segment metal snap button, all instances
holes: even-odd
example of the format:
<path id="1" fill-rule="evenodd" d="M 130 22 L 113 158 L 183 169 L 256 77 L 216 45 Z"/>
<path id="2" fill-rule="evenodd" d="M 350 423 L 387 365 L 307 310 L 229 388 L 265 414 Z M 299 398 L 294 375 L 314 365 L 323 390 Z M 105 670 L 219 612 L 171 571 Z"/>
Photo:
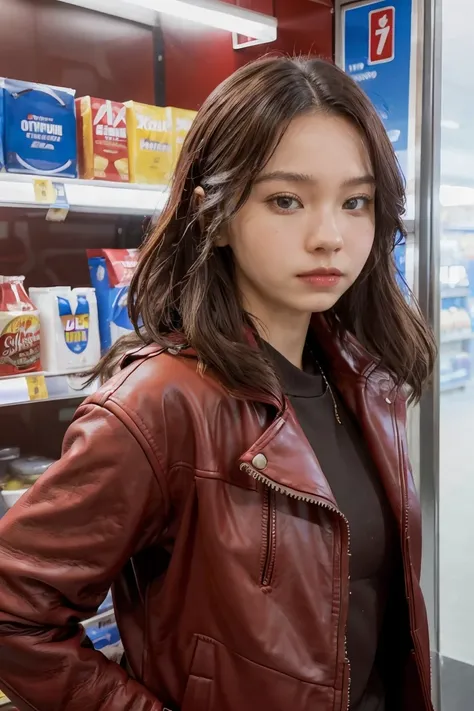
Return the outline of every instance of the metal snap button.
<path id="1" fill-rule="evenodd" d="M 261 470 L 265 469 L 268 463 L 267 457 L 262 453 L 258 453 L 260 454 L 255 455 L 252 461 L 252 464 L 256 469 Z"/>

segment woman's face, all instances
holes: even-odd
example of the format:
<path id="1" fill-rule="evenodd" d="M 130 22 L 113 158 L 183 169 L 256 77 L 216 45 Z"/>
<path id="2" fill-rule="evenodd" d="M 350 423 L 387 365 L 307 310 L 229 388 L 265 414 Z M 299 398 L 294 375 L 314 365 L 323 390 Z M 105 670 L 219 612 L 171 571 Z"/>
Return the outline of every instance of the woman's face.
<path id="1" fill-rule="evenodd" d="M 367 151 L 359 132 L 345 119 L 316 112 L 293 120 L 272 157 L 254 183 L 249 199 L 232 221 L 226 235 L 222 237 L 220 243 L 229 245 L 234 253 L 238 286 L 243 297 L 245 309 L 265 323 L 280 316 L 309 318 L 311 313 L 329 310 L 359 276 L 369 256 L 373 244 L 375 228 L 374 211 L 375 183 Z"/>

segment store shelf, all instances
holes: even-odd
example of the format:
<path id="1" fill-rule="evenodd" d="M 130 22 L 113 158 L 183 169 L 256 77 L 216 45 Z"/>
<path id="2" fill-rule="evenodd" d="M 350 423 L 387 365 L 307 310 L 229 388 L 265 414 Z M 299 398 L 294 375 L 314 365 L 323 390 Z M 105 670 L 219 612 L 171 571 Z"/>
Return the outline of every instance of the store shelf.
<path id="1" fill-rule="evenodd" d="M 169 194 L 164 186 L 153 186 L 67 179 L 53 176 L 38 176 L 20 175 L 9 173 L 0 173 L 0 207 L 40 209 L 47 209 L 51 207 L 63 207 L 72 212 L 104 214 L 117 214 L 147 216 L 153 215 L 162 210 Z M 35 191 L 35 182 L 42 179 L 50 181 L 65 187 L 66 200 L 56 203 L 49 203 L 37 198 Z"/>
<path id="2" fill-rule="evenodd" d="M 84 379 L 76 375 L 66 374 L 58 374 L 38 373 L 22 376 L 16 376 L 0 378 L 0 406 L 8 406 L 41 401 L 83 399 L 97 390 L 96 384 L 84 388 Z"/>
<path id="3" fill-rule="evenodd" d="M 453 343 L 472 340 L 474 335 L 471 329 L 465 329 L 463 330 L 458 330 L 446 333 L 442 333 L 440 341 L 441 341 L 441 344 Z"/>
<path id="4" fill-rule="evenodd" d="M 441 288 L 441 299 L 454 298 L 465 298 L 470 296 L 469 287 L 456 287 L 452 288 L 446 287 Z"/>
<path id="5" fill-rule="evenodd" d="M 470 381 L 470 377 L 469 373 L 466 369 L 462 368 L 448 374 L 440 375 L 440 390 L 445 391 L 462 388 L 467 385 Z"/>

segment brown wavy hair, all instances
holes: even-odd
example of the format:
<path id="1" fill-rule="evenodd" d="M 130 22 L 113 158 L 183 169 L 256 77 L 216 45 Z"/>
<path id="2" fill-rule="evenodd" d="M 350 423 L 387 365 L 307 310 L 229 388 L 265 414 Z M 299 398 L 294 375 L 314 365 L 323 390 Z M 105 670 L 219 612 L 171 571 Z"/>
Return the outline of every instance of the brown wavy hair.
<path id="1" fill-rule="evenodd" d="M 273 395 L 280 390 L 273 368 L 249 342 L 248 331 L 256 329 L 251 316 L 244 311 L 235 283 L 233 257 L 229 248 L 216 248 L 216 238 L 247 200 L 254 181 L 268 161 L 291 121 L 303 113 L 321 111 L 346 118 L 358 128 L 367 145 L 376 181 L 375 218 L 375 242 L 367 263 L 358 280 L 325 316 L 331 328 L 343 339 L 345 331 L 354 334 L 373 356 L 378 365 L 390 372 L 398 385 L 408 385 L 413 399 L 418 399 L 433 368 L 435 353 L 434 339 L 413 298 L 408 304 L 397 285 L 393 254 L 397 239 L 404 234 L 403 218 L 405 201 L 404 186 L 392 145 L 371 102 L 351 78 L 335 66 L 323 60 L 311 58 L 267 57 L 243 67 L 217 87 L 201 108 L 186 139 L 176 169 L 167 205 L 144 243 L 130 290 L 129 309 L 136 333 L 115 345 L 93 374 L 108 378 L 124 350 L 152 342 L 169 349 L 181 337 L 196 351 L 202 368 L 210 368 L 235 394 L 250 392 Z M 201 185 L 206 195 L 202 201 L 196 201 L 195 189 Z"/>

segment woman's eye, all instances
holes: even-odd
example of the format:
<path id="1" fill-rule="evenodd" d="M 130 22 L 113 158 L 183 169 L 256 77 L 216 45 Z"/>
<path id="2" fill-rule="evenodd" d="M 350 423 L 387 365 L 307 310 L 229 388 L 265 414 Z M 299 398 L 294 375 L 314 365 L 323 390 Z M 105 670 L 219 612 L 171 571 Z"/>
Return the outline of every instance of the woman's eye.
<path id="1" fill-rule="evenodd" d="M 358 196 L 360 197 L 355 197 L 348 200 L 344 203 L 344 209 L 350 211 L 356 211 L 364 209 L 370 202 L 370 198 L 366 196 Z"/>
<path id="2" fill-rule="evenodd" d="M 272 202 L 279 210 L 284 211 L 293 211 L 298 209 L 301 205 L 300 201 L 296 198 L 292 196 L 288 195 L 281 195 L 273 198 Z"/>

